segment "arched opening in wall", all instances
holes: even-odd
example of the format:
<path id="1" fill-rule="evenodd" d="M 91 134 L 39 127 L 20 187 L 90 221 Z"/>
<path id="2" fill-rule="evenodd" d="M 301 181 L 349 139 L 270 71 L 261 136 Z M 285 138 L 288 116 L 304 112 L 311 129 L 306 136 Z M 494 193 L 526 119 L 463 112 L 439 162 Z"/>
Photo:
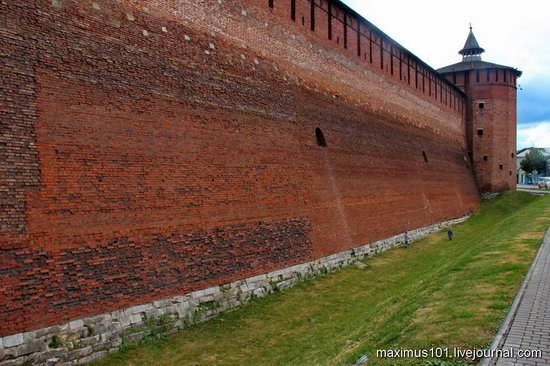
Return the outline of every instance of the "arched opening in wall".
<path id="1" fill-rule="evenodd" d="M 270 8 L 274 8 L 274 0 L 268 0 L 268 5 Z"/>
<path id="2" fill-rule="evenodd" d="M 481 137 L 484 135 L 484 131 L 481 127 L 480 129 L 477 129 L 477 134 L 480 138 Z"/>
<path id="3" fill-rule="evenodd" d="M 327 147 L 326 140 L 324 135 L 321 129 L 317 127 L 315 131 L 316 138 L 318 146 L 325 148 Z"/>
<path id="4" fill-rule="evenodd" d="M 427 155 L 425 151 L 422 151 L 424 161 L 426 162 L 424 163 L 428 163 L 428 160 Z"/>

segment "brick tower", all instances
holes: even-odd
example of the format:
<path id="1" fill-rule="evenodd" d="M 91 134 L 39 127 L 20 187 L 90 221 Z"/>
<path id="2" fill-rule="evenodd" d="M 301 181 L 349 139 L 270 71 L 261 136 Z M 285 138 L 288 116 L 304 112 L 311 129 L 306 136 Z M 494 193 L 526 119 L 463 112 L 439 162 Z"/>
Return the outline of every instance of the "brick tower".
<path id="1" fill-rule="evenodd" d="M 470 158 L 473 162 L 479 188 L 482 193 L 489 192 L 499 192 L 510 189 L 516 189 L 516 123 L 517 85 L 516 80 L 523 74 L 514 68 L 482 61 L 481 54 L 485 51 L 479 45 L 470 26 L 470 31 L 463 49 L 458 52 L 463 56 L 462 62 L 448 66 L 438 70 L 441 74 L 460 88 L 467 94 L 466 113 L 466 133 Z"/>

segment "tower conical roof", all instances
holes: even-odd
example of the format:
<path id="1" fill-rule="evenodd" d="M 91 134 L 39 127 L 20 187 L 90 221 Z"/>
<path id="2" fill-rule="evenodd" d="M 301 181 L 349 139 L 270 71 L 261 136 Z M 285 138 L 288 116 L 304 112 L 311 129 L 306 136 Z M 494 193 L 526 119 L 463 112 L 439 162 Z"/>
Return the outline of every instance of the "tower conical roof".
<path id="1" fill-rule="evenodd" d="M 464 59 L 476 59 L 481 60 L 481 53 L 485 52 L 485 50 L 479 46 L 479 44 L 476 39 L 471 26 L 470 27 L 470 31 L 467 39 L 463 49 L 458 52 L 463 55 Z"/>

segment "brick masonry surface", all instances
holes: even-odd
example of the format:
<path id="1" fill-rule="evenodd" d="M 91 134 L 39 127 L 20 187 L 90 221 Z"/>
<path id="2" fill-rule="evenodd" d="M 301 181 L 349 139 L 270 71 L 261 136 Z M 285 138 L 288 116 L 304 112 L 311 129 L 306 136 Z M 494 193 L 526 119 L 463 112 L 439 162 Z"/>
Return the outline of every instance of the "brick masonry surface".
<path id="1" fill-rule="evenodd" d="M 290 1 L 276 0 L 272 9 L 267 2 L 242 0 L 150 1 L 31 0 L 0 2 L 0 56 L 3 68 L 0 93 L 0 335 L 3 339 L 3 358 L 52 352 L 44 358 L 57 358 L 59 341 L 75 360 L 116 348 L 116 344 L 97 345 L 101 327 L 126 328 L 129 318 L 98 318 L 98 327 L 80 322 L 104 314 L 223 285 L 324 258 L 413 229 L 462 216 L 478 207 L 479 195 L 466 146 L 464 93 L 376 28 L 340 6 L 328 7 L 326 1 L 297 0 L 293 15 Z M 139 311 L 129 322 L 140 323 L 147 311 Z"/>
<path id="2" fill-rule="evenodd" d="M 191 324 L 208 319 L 218 314 L 246 303 L 253 297 L 260 297 L 287 288 L 304 279 L 320 275 L 389 249 L 402 245 L 404 235 L 398 235 L 371 244 L 348 250 L 319 259 L 237 281 L 196 291 L 189 293 L 102 314 L 75 320 L 28 332 L 15 334 L 0 338 L 0 366 L 17 365 L 24 363 L 54 365 L 70 365 L 87 363 L 119 350 L 119 348 L 139 341 L 146 337 L 168 335 Z M 442 229 L 465 221 L 467 217 L 457 219 L 411 231 L 408 234 L 411 242 Z"/>

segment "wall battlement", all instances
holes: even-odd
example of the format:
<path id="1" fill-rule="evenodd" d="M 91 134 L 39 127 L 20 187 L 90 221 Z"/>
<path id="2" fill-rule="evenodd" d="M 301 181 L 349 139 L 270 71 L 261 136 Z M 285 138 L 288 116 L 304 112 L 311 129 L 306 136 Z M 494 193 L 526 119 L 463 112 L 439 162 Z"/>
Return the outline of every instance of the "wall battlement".
<path id="1" fill-rule="evenodd" d="M 341 51 L 349 57 L 354 57 L 362 61 L 365 66 L 380 71 L 387 76 L 400 81 L 433 100 L 438 101 L 454 111 L 461 114 L 465 112 L 464 93 L 452 83 L 381 30 L 340 1 L 336 0 L 267 0 L 263 2 L 274 15 L 286 20 L 290 19 L 294 26 L 290 31 L 300 30 L 305 33 L 311 33 L 321 40 L 327 40 L 331 46 Z"/>

